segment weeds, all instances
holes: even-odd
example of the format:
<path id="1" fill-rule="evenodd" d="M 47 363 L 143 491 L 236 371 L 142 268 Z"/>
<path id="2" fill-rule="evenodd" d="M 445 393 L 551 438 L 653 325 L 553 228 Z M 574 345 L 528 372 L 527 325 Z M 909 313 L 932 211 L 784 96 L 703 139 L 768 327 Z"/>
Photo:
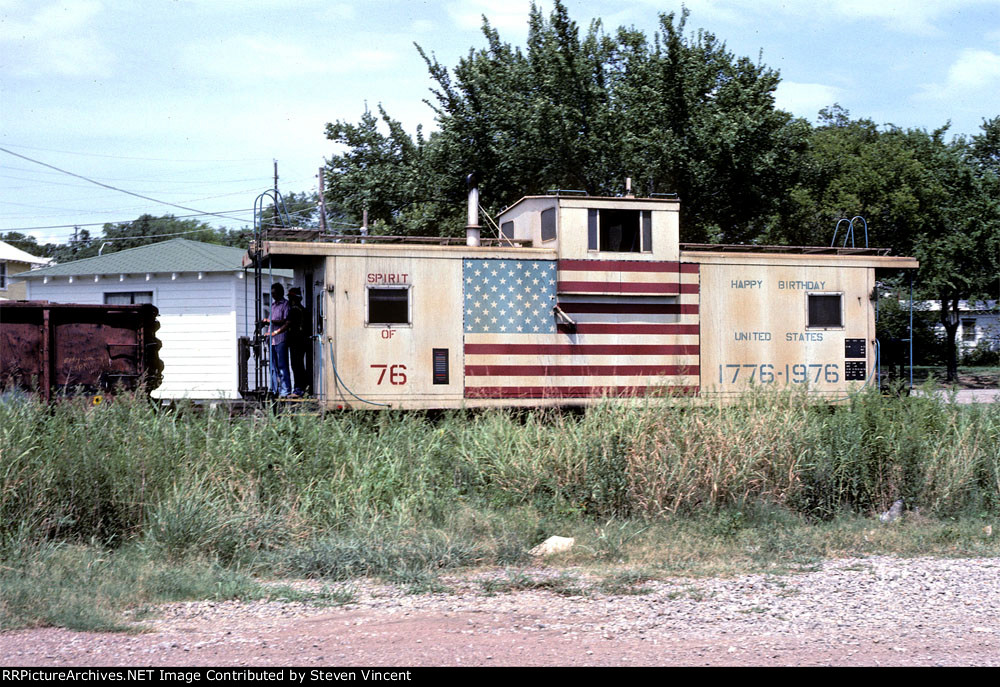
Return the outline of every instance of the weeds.
<path id="1" fill-rule="evenodd" d="M 508 571 L 506 579 L 490 579 L 482 581 L 480 585 L 484 594 L 491 596 L 503 593 L 510 593 L 528 590 L 539 590 L 548 591 L 563 596 L 583 596 L 587 595 L 587 590 L 575 576 L 565 572 L 555 576 L 549 575 L 537 575 L 533 576 L 523 571 Z"/>
<path id="2" fill-rule="evenodd" d="M 253 576 L 264 573 L 343 581 L 367 575 L 393 581 L 417 592 L 441 589 L 440 572 L 483 565 L 522 565 L 531 547 L 553 534 L 577 537 L 577 548 L 559 559 L 576 564 L 629 564 L 668 575 L 792 570 L 833 554 L 879 552 L 996 555 L 999 547 L 991 525 L 1000 513 L 1000 404 L 958 407 L 931 396 L 887 399 L 870 392 L 833 406 L 817 405 L 803 395 L 757 391 L 726 407 L 699 405 L 688 399 L 668 407 L 607 402 L 573 415 L 550 410 L 453 412 L 431 419 L 419 413 L 355 412 L 321 418 L 263 414 L 240 419 L 184 407 L 166 411 L 138 398 L 91 407 L 70 400 L 48 407 L 26 398 L 0 404 L 0 544 L 3 626 L 46 624 L 112 627 L 108 610 L 174 596 L 240 598 L 257 593 Z M 903 498 L 907 516 L 888 527 L 870 519 Z M 566 580 L 554 585 L 572 591 L 580 585 Z M 46 601 L 33 598 L 33 590 L 43 588 Z M 212 582 L 202 587 L 192 569 Z"/>

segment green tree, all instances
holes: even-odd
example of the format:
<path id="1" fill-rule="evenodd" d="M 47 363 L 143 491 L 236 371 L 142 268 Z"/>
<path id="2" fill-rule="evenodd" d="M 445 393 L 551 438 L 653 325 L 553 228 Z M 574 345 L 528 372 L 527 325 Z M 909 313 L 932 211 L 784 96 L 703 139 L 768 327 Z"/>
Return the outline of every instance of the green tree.
<path id="1" fill-rule="evenodd" d="M 690 36 L 685 33 L 688 11 L 663 15 L 652 47 L 637 33 L 619 30 L 619 44 L 623 57 L 618 100 L 623 127 L 621 137 L 630 175 L 644 180 L 649 190 L 676 191 L 681 199 L 682 236 L 688 241 L 749 242 L 761 235 L 768 216 L 782 213 L 783 199 L 797 181 L 798 161 L 805 152 L 810 125 L 774 108 L 774 92 L 779 82 L 779 73 L 745 57 L 737 57 L 711 33 L 701 30 Z"/>
<path id="2" fill-rule="evenodd" d="M 946 126 L 930 132 L 889 126 L 881 129 L 868 119 L 851 120 L 848 113 L 837 105 L 821 112 L 821 125 L 813 131 L 802 179 L 792 196 L 795 207 L 785 219 L 770 228 L 771 236 L 795 243 L 828 244 L 838 218 L 860 215 L 867 220 L 871 244 L 891 248 L 895 254 L 914 255 L 922 263 L 916 277 L 918 299 L 939 301 L 939 321 L 944 329 L 948 380 L 957 378 L 957 337 L 959 301 L 983 296 L 995 286 L 1000 267 L 997 244 L 998 214 L 994 181 L 997 176 L 990 169 L 989 130 L 972 140 L 945 141 Z"/>
<path id="3" fill-rule="evenodd" d="M 129 222 L 104 224 L 101 239 L 95 239 L 93 243 L 99 247 L 103 246 L 102 254 L 118 251 L 176 238 L 215 243 L 219 242 L 220 234 L 208 224 L 196 219 L 178 219 L 172 215 L 156 216 L 144 214 Z"/>
<path id="4" fill-rule="evenodd" d="M 820 112 L 820 125 L 811 131 L 807 155 L 801 160 L 799 183 L 791 193 L 787 213 L 768 228 L 768 242 L 801 245 L 830 245 L 838 219 L 862 215 L 870 226 L 872 245 L 889 246 L 901 254 L 911 254 L 913 237 L 928 230 L 927 224 L 933 216 L 929 211 L 942 205 L 944 189 L 931 183 L 924 159 L 927 133 L 920 131 L 908 131 L 891 126 L 883 131 L 869 119 L 850 120 L 848 111 L 835 105 Z"/>
<path id="5" fill-rule="evenodd" d="M 318 194 L 302 192 L 302 193 L 291 192 L 286 194 L 282 194 L 280 210 L 276 216 L 273 202 L 265 207 L 261 214 L 261 221 L 264 226 L 273 227 L 287 225 L 291 227 L 314 228 L 318 226 L 319 211 Z"/>
<path id="6" fill-rule="evenodd" d="M 461 231 L 467 173 L 476 172 L 483 189 L 482 202 L 490 213 L 525 194 L 541 194 L 553 189 L 579 189 L 593 195 L 621 195 L 626 177 L 634 178 L 636 193 L 680 192 L 682 200 L 682 228 L 685 240 L 747 240 L 759 234 L 768 213 L 780 213 L 785 190 L 796 183 L 794 160 L 804 153 L 809 125 L 775 109 L 773 97 L 779 74 L 746 58 L 737 58 L 709 33 L 685 34 L 687 13 L 662 15 L 659 30 L 651 42 L 640 32 L 623 28 L 609 36 L 597 20 L 583 34 L 558 0 L 548 18 L 533 4 L 525 50 L 506 43 L 484 17 L 485 48 L 470 51 L 451 71 L 417 46 L 435 84 L 432 100 L 440 130 L 425 141 L 419 132 L 415 141 L 380 108 L 381 121 L 367 111 L 358 125 L 339 122 L 327 126 L 327 136 L 348 149 L 328 162 L 329 198 L 353 208 L 366 205 L 371 215 L 388 225 L 437 233 L 443 221 Z"/>
<path id="7" fill-rule="evenodd" d="M 968 141 L 961 138 L 947 146 L 938 144 L 926 152 L 934 178 L 945 188 L 947 201 L 940 215 L 938 230 L 918 238 L 914 252 L 921 261 L 921 277 L 925 291 L 935 295 L 941 302 L 940 319 L 946 333 L 947 357 L 947 379 L 951 381 L 957 378 L 957 355 L 956 336 L 959 323 L 959 300 L 984 301 L 995 295 L 1000 303 L 1000 192 L 1000 117 L 984 122 L 979 134 Z"/>
<path id="8" fill-rule="evenodd" d="M 157 216 L 144 214 L 132 221 L 104 224 L 101 236 L 94 236 L 86 229 L 78 230 L 66 244 L 45 246 L 47 255 L 60 263 L 106 254 L 178 238 L 232 246 L 246 247 L 252 238 L 252 230 L 248 227 L 230 230 L 213 227 L 197 219 L 180 219 L 171 215 Z"/>
<path id="9" fill-rule="evenodd" d="M 88 229 L 75 228 L 74 236 L 68 240 L 66 244 L 54 246 L 50 255 L 56 263 L 62 263 L 97 255 L 101 244 L 95 242 Z"/>
<path id="10" fill-rule="evenodd" d="M 426 175 L 430 172 L 424 161 L 425 142 L 419 130 L 415 142 L 405 131 L 402 125 L 390 117 L 380 105 L 378 117 L 366 109 L 358 125 L 340 121 L 327 125 L 326 135 L 331 140 L 348 148 L 344 154 L 332 157 L 326 164 L 327 201 L 341 221 L 360 226 L 365 210 L 375 233 L 418 233 L 426 230 L 426 205 L 434 202 L 428 190 L 434 187 Z"/>

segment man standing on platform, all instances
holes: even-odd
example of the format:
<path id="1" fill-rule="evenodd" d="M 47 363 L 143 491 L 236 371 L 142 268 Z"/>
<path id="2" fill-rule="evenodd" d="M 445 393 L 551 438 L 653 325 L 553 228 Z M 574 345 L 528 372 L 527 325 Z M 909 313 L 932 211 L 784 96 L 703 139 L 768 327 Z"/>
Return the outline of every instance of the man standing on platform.
<path id="1" fill-rule="evenodd" d="M 297 397 L 304 395 L 306 389 L 309 385 L 305 362 L 305 358 L 308 342 L 307 314 L 302 302 L 301 290 L 297 287 L 293 287 L 288 291 L 289 313 L 288 347 L 293 378 L 293 385 L 292 396 Z"/>
<path id="2" fill-rule="evenodd" d="M 272 392 L 283 398 L 289 395 L 291 388 L 291 383 L 289 370 L 288 341 L 290 306 L 288 302 L 284 297 L 284 287 L 279 283 L 274 283 L 271 288 L 271 303 L 270 318 L 266 318 L 264 322 L 269 324 L 270 355 L 271 387 Z"/>

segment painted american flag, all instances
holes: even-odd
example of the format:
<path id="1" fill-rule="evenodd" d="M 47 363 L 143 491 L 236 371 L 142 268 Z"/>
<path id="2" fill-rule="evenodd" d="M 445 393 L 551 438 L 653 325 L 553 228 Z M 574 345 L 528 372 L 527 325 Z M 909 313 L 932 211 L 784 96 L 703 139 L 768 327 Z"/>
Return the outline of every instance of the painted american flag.
<path id="1" fill-rule="evenodd" d="M 697 391 L 699 383 L 699 277 L 697 264 L 661 261 L 465 259 L 463 270 L 465 311 L 464 316 L 465 397 L 469 398 L 587 398 L 599 396 L 627 396 Z M 556 304 L 574 322 L 574 326 L 552 314 Z"/>

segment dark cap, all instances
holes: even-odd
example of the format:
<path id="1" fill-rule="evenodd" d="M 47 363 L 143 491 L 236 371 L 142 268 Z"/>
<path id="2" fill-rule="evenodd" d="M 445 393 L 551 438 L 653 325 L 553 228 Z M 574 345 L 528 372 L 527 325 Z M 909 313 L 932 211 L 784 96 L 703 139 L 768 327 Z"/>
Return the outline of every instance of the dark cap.
<path id="1" fill-rule="evenodd" d="M 296 296 L 301 297 L 301 289 L 298 287 L 293 287 L 289 289 L 288 294 L 290 296 Z"/>

